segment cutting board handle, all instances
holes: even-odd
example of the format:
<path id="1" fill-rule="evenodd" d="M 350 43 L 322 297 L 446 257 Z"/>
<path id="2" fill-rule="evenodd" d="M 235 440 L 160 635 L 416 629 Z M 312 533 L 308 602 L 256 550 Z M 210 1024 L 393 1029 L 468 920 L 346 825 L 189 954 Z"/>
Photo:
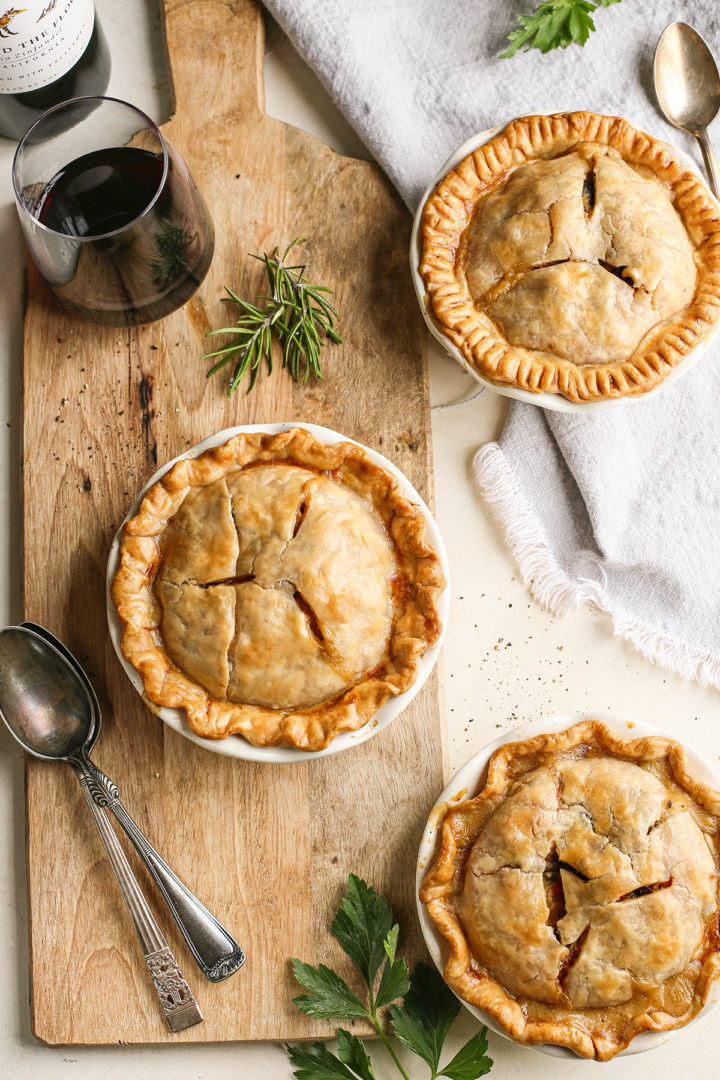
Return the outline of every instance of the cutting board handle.
<path id="1" fill-rule="evenodd" d="M 260 6 L 251 0 L 167 0 L 164 6 L 164 30 L 168 65 L 174 92 L 174 115 L 170 125 L 180 127 L 191 138 L 195 155 L 202 153 L 212 158 L 218 141 L 233 140 L 237 110 L 251 111 L 263 117 L 264 85 L 263 81 L 264 25 Z M 193 118 L 192 127 L 188 131 L 186 117 Z M 238 164 L 242 162 L 240 146 Z"/>

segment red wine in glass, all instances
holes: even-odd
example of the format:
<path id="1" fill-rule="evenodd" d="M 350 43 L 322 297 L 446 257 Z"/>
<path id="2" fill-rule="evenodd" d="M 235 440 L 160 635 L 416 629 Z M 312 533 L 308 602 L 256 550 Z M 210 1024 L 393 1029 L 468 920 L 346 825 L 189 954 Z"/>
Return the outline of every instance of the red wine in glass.
<path id="1" fill-rule="evenodd" d="M 162 184 L 163 160 L 161 156 L 146 150 L 122 147 L 97 150 L 72 161 L 48 181 L 37 209 L 37 218 L 43 224 L 56 232 L 78 237 L 97 237 L 126 227 L 143 213 Z M 167 212 L 167 190 L 159 196 Z"/>
<path id="2" fill-rule="evenodd" d="M 71 310 L 106 325 L 136 325 L 159 320 L 183 304 L 195 292 L 207 272 L 213 253 L 213 229 L 204 203 L 181 159 L 146 117 L 140 130 L 135 117 L 127 143 L 104 145 L 66 161 L 40 184 L 24 185 L 20 218 L 35 262 L 62 302 Z M 55 139 L 67 147 L 76 141 L 88 145 L 87 136 L 73 140 L 71 130 Z M 97 125 L 97 117 L 104 109 L 95 104 L 83 123 Z M 104 103 L 133 109 L 110 99 L 101 99 Z M 76 99 L 89 104 L 99 99 Z M 21 154 L 21 166 L 27 163 Z"/>

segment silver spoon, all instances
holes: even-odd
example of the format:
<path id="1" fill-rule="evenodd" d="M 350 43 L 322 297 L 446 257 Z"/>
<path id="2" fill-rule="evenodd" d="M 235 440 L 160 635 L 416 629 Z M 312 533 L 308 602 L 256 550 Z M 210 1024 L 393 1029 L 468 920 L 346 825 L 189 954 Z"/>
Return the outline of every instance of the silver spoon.
<path id="1" fill-rule="evenodd" d="M 218 982 L 230 976 L 243 965 L 245 958 L 243 949 L 217 919 L 183 883 L 147 839 L 121 803 L 116 785 L 91 762 L 88 756 L 99 734 L 101 719 L 99 704 L 93 687 L 79 663 L 58 638 L 45 628 L 35 623 L 25 622 L 17 629 L 26 630 L 41 637 L 53 648 L 62 654 L 84 686 L 91 703 L 92 718 L 82 750 L 83 766 L 88 776 L 87 784 L 96 804 L 111 810 L 133 844 L 152 877 L 184 937 L 195 960 L 203 973 L 210 981 Z M 2 710 L 2 678 L 0 674 L 0 713 Z M 3 633 L 14 628 L 8 628 L 0 633 L 0 658 Z"/>
<path id="2" fill-rule="evenodd" d="M 201 1021 L 203 1017 L 150 910 L 105 813 L 104 805 L 115 813 L 148 866 L 198 962 L 214 980 L 226 977 L 239 967 L 245 957 L 238 944 L 170 870 L 119 803 L 116 786 L 92 764 L 87 754 L 99 735 L 100 715 L 96 697 L 80 666 L 59 641 L 43 628 L 24 626 L 0 630 L 0 715 L 12 734 L 25 750 L 41 759 L 66 761 L 74 768 L 119 881 L 171 1028 L 176 1031 Z"/>
<path id="3" fill-rule="evenodd" d="M 104 810 L 93 798 L 85 771 L 86 761 L 85 742 L 93 743 L 98 731 L 91 700 L 84 684 L 76 675 L 63 654 L 41 637 L 26 628 L 10 627 L 0 632 L 0 714 L 14 737 L 26 751 L 45 760 L 68 762 L 76 772 L 133 923 L 169 1027 L 176 1033 L 203 1021 L 203 1016 L 150 909 Z"/>
<path id="4" fill-rule="evenodd" d="M 718 198 L 720 190 L 720 169 L 706 130 L 720 109 L 720 77 L 713 57 L 703 38 L 690 26 L 682 22 L 673 22 L 666 27 L 657 44 L 654 61 L 654 79 L 657 98 L 663 112 L 671 123 L 695 136 L 700 144 L 712 192 Z"/>

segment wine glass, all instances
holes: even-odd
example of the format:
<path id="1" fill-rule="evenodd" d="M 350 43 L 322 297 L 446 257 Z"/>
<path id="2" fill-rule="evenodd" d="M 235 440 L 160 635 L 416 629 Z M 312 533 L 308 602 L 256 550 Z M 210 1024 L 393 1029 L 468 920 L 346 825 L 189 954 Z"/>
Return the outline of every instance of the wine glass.
<path id="1" fill-rule="evenodd" d="M 147 115 L 128 103 L 109 97 L 79 97 L 50 109 L 29 129 L 16 150 L 12 170 L 14 190 L 21 226 L 30 252 L 41 273 L 67 309 L 107 326 L 134 326 L 161 319 L 185 303 L 196 290 L 208 271 L 214 248 L 214 231 L 206 206 L 182 159 Z"/>

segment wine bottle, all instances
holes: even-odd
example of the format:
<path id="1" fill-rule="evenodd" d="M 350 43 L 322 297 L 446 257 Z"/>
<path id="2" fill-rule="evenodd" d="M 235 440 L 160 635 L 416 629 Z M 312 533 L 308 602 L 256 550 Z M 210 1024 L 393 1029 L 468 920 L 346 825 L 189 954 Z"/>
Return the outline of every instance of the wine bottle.
<path id="1" fill-rule="evenodd" d="M 110 55 L 102 30 L 95 14 L 93 0 L 14 0 L 25 4 L 25 8 L 17 9 L 0 0 L 0 134 L 19 140 L 32 123 L 49 108 L 73 97 L 104 94 L 110 74 Z"/>

